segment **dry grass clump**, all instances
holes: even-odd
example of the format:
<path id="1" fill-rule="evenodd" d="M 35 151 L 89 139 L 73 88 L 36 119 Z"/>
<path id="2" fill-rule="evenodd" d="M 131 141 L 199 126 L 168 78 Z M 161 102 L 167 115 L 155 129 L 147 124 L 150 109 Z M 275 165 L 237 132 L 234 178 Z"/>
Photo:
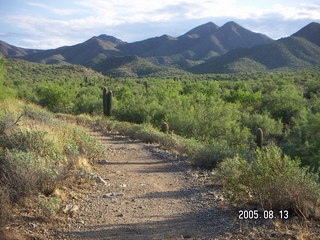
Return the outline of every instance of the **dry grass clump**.
<path id="1" fill-rule="evenodd" d="M 187 147 L 191 146 L 190 142 L 192 140 L 187 140 L 172 133 L 170 134 L 166 134 L 154 128 L 148 124 L 137 124 L 126 122 L 113 121 L 107 118 L 97 118 L 85 121 L 87 124 L 90 123 L 97 129 L 104 132 L 111 132 L 109 131 L 117 132 L 120 134 L 128 136 L 133 139 L 138 139 L 144 142 L 149 143 L 157 143 L 161 145 L 165 149 L 171 150 L 175 150 L 181 153 L 186 154 L 192 150 Z M 194 143 L 196 141 L 192 141 Z"/>
<path id="2" fill-rule="evenodd" d="M 41 195 L 49 197 L 46 201 L 38 199 L 39 204 L 48 210 L 47 213 L 53 213 L 60 203 L 49 196 L 62 185 L 65 180 L 72 176 L 78 175 L 84 171 L 90 171 L 90 161 L 98 160 L 104 158 L 105 154 L 103 146 L 94 138 L 89 135 L 82 127 L 56 119 L 53 114 L 34 105 L 28 105 L 18 101 L 0 101 L 0 206 L 0 218 L 3 224 L 8 218 L 10 209 L 13 204 L 23 204 L 25 198 Z"/>
<path id="3" fill-rule="evenodd" d="M 228 157 L 232 157 L 237 153 L 239 149 L 234 149 L 224 142 L 204 143 L 191 139 L 184 138 L 173 133 L 166 134 L 154 128 L 149 124 L 139 124 L 115 121 L 109 118 L 99 117 L 91 117 L 87 115 L 80 115 L 76 117 L 78 123 L 92 126 L 98 130 L 104 132 L 116 132 L 120 134 L 128 136 L 133 139 L 138 139 L 147 143 L 159 143 L 163 149 L 178 151 L 181 154 L 187 154 L 193 165 L 208 168 L 216 167 L 219 162 Z"/>

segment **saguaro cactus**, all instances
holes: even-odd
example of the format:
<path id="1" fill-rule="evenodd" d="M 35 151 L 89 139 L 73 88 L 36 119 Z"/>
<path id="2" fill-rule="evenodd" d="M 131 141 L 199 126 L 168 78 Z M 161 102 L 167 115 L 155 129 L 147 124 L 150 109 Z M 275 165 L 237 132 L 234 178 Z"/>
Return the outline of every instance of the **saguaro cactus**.
<path id="1" fill-rule="evenodd" d="M 144 87 L 145 85 L 146 94 L 148 94 L 149 90 L 148 92 L 149 88 L 148 82 L 143 82 Z"/>
<path id="2" fill-rule="evenodd" d="M 113 94 L 111 90 L 109 90 L 107 96 L 107 107 L 106 116 L 111 116 L 112 112 L 112 105 L 113 107 L 112 100 Z"/>
<path id="3" fill-rule="evenodd" d="M 103 112 L 105 116 L 111 116 L 112 110 L 112 97 L 113 95 L 111 90 L 107 91 L 109 90 L 105 87 L 103 89 Z"/>
<path id="4" fill-rule="evenodd" d="M 263 130 L 260 128 L 258 128 L 256 134 L 256 140 L 257 146 L 261 149 L 262 149 L 263 143 Z"/>
<path id="5" fill-rule="evenodd" d="M 163 122 L 161 126 L 161 131 L 164 133 L 168 134 L 169 132 L 169 127 L 168 123 L 164 122 Z"/>
<path id="6" fill-rule="evenodd" d="M 105 116 L 107 116 L 107 112 L 108 100 L 107 96 L 108 94 L 108 90 L 105 86 L 103 89 L 103 112 Z"/>

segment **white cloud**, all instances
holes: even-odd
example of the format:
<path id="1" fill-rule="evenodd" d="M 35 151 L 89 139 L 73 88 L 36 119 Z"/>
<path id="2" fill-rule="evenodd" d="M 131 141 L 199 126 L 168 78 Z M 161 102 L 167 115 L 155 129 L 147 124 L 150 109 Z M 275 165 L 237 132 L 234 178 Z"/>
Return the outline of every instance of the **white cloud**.
<path id="1" fill-rule="evenodd" d="M 143 0 L 75 0 L 74 4 L 75 8 L 55 8 L 42 3 L 33 2 L 29 2 L 28 5 L 48 10 L 57 15 L 57 18 L 50 18 L 39 12 L 37 16 L 17 15 L 6 16 L 2 18 L 10 25 L 18 27 L 39 40 L 24 39 L 22 42 L 25 47 L 31 47 L 44 48 L 75 44 L 88 38 L 95 34 L 105 33 L 110 34 L 106 29 L 115 29 L 124 25 L 133 25 L 140 24 L 141 28 L 136 30 L 142 32 L 144 23 L 156 23 L 183 22 L 187 20 L 197 20 L 204 19 L 225 18 L 235 21 L 249 19 L 256 21 L 260 19 L 281 19 L 284 21 L 305 19 L 320 20 L 320 4 L 305 4 L 286 6 L 282 4 L 271 5 L 269 8 L 263 8 L 256 6 L 244 5 L 240 5 L 240 0 L 177 0 L 173 2 L 172 0 L 151 0 L 147 1 Z M 76 13 L 84 13 L 81 15 L 71 16 Z M 62 17 L 68 15 L 68 19 Z M 260 32 L 265 33 L 262 28 Z M 113 32 L 121 31 L 118 29 Z"/>
<path id="2" fill-rule="evenodd" d="M 27 4 L 31 6 L 37 7 L 48 10 L 55 14 L 63 16 L 71 15 L 83 11 L 79 9 L 61 8 L 55 8 L 51 6 L 45 4 L 33 2 L 28 2 Z"/>
<path id="3" fill-rule="evenodd" d="M 273 6 L 272 10 L 273 12 L 278 14 L 284 18 L 284 19 L 288 20 L 307 19 L 307 18 L 312 19 L 320 19 L 320 5 L 301 4 L 300 7 L 290 7 L 284 6 L 280 4 L 277 4 Z"/>
<path id="4" fill-rule="evenodd" d="M 42 39 L 37 40 L 33 39 L 21 39 L 20 43 L 19 41 L 19 46 L 27 48 L 46 49 L 50 49 L 54 47 L 52 46 L 59 46 L 59 47 L 73 44 L 73 42 L 74 41 L 65 39 L 59 38 L 52 37 L 54 38 L 49 38 L 45 41 Z M 33 46 L 35 47 L 32 47 Z"/>
<path id="5" fill-rule="evenodd" d="M 281 4 L 277 4 L 268 8 L 263 8 L 240 5 L 240 0 L 176 0 L 173 5 L 171 0 L 146 1 L 144 0 L 110 0 L 106 1 L 102 0 L 82 0 L 75 3 L 90 9 L 96 15 L 112 22 L 116 19 L 121 23 L 125 22 L 129 23 L 146 21 L 171 20 L 177 17 L 195 18 L 218 17 L 231 17 L 240 19 L 249 18 L 260 18 L 272 14 L 276 14 L 280 15 L 285 19 L 292 19 L 311 18 L 320 19 L 320 5 L 312 4 L 301 4 L 300 6 L 292 7 L 288 7 Z M 177 12 L 163 15 L 161 9 L 170 9 L 170 7 L 181 8 Z"/>

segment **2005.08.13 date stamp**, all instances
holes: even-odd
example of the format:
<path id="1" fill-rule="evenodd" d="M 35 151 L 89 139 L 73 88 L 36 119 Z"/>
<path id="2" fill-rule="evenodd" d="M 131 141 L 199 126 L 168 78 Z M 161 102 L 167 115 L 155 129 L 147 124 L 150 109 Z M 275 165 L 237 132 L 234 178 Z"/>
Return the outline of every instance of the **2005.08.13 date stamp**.
<path id="1" fill-rule="evenodd" d="M 238 217 L 240 220 L 255 219 L 288 219 L 289 217 L 289 211 L 287 210 L 278 210 L 280 211 L 266 210 L 262 211 L 256 210 L 239 210 L 238 214 L 239 213 Z"/>

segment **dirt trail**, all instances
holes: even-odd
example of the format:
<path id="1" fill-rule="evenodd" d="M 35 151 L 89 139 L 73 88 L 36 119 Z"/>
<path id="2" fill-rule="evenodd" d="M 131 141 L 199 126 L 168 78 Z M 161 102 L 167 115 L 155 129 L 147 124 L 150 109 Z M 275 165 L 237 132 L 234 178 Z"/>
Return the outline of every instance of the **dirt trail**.
<path id="1" fill-rule="evenodd" d="M 107 161 L 95 164 L 95 169 L 107 184 L 97 183 L 83 188 L 81 194 L 78 192 L 70 204 L 76 204 L 80 209 L 63 224 L 54 230 L 51 238 L 56 239 L 182 239 L 186 238 L 193 239 L 229 239 L 229 233 L 239 229 L 235 213 L 223 199 L 218 189 L 214 190 L 210 184 L 209 177 L 205 172 L 193 171 L 188 170 L 184 160 L 178 155 L 161 150 L 158 145 L 150 145 L 137 141 L 133 141 L 125 137 L 112 134 L 103 137 L 98 131 L 90 133 L 98 138 L 109 149 Z"/>

